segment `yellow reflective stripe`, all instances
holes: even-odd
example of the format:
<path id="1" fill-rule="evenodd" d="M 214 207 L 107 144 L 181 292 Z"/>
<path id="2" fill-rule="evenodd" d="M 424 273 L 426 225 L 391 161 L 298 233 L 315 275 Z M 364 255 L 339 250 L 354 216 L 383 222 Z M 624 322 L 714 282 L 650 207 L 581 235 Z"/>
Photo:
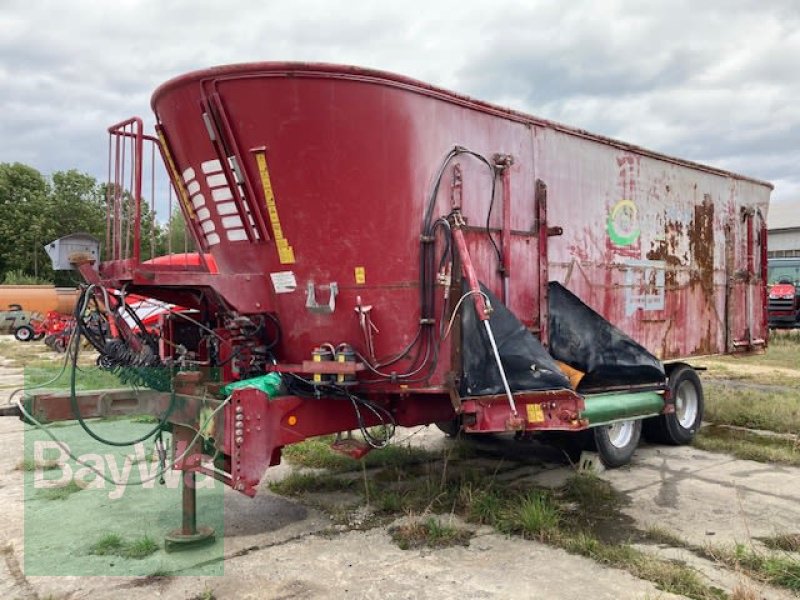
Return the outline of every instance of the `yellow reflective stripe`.
<path id="1" fill-rule="evenodd" d="M 167 166 L 175 186 L 177 188 L 179 199 L 189 217 L 195 219 L 195 213 L 174 162 L 173 158 L 170 153 L 163 131 L 157 129 L 157 133 L 163 153 L 166 158 Z"/>
<path id="2" fill-rule="evenodd" d="M 271 182 L 268 170 L 265 151 L 260 151 L 255 153 L 256 160 L 263 188 L 267 211 L 271 225 L 279 258 L 280 264 L 293 264 L 296 262 L 294 253 L 292 248 L 284 237 L 275 201 L 274 193 Z"/>

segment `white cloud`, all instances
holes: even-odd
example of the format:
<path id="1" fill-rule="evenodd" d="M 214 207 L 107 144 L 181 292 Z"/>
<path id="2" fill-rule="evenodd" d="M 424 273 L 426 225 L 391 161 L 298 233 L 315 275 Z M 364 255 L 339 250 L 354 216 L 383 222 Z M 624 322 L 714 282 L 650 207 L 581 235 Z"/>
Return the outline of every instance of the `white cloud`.
<path id="1" fill-rule="evenodd" d="M 646 2 L 623 1 L 455 2 L 332 2 L 308 0 L 253 2 L 127 0 L 113 3 L 85 0 L 35 2 L 4 1 L 0 17 L 0 161 L 23 161 L 46 172 L 75 167 L 105 178 L 106 126 L 131 114 L 150 115 L 149 97 L 157 85 L 180 73 L 217 64 L 262 60 L 307 60 L 356 64 L 394 71 L 491 101 L 661 151 L 778 182 L 774 197 L 779 200 L 800 194 L 800 137 L 800 4 L 790 0 L 766 3 L 753 0 Z"/>

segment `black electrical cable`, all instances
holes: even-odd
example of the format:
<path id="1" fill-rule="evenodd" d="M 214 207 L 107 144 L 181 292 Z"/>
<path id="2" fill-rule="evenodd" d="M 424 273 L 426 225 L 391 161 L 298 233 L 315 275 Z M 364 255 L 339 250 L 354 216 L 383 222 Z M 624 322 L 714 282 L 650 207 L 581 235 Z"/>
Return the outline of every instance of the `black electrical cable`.
<path id="1" fill-rule="evenodd" d="M 358 357 L 373 374 L 389 381 L 402 381 L 408 383 L 426 380 L 435 370 L 438 364 L 439 352 L 438 346 L 441 341 L 442 333 L 440 327 L 438 339 L 434 329 L 436 308 L 435 283 L 437 274 L 435 250 L 437 230 L 443 229 L 445 246 L 438 263 L 440 272 L 449 260 L 452 268 L 453 261 L 451 232 L 449 222 L 443 218 L 433 220 L 433 214 L 444 174 L 450 162 L 456 157 L 463 154 L 471 156 L 485 165 L 491 171 L 491 195 L 486 225 L 486 231 L 494 250 L 501 269 L 503 262 L 502 252 L 491 233 L 490 224 L 496 189 L 496 170 L 492 163 L 481 154 L 460 146 L 453 146 L 443 158 L 436 172 L 427 200 L 422 222 L 420 237 L 419 276 L 419 296 L 420 314 L 417 332 L 411 342 L 399 353 L 387 360 L 373 364 L 359 352 Z M 386 373 L 380 369 L 395 363 L 405 357 L 416 345 L 417 351 L 410 365 L 404 373 Z M 428 364 L 428 368 L 424 376 L 415 378 Z M 377 383 L 380 381 L 364 381 L 361 383 Z"/>
<path id="2" fill-rule="evenodd" d="M 287 374 L 282 377 L 289 393 L 303 397 L 318 398 L 320 393 L 324 393 L 328 397 L 349 400 L 353 407 L 359 429 L 367 443 L 376 448 L 384 447 L 393 436 L 397 425 L 395 418 L 387 408 L 351 393 L 347 388 L 330 383 L 314 383 L 296 374 Z M 362 413 L 364 409 L 372 413 L 378 422 L 378 425 L 384 427 L 386 434 L 379 438 L 370 432 Z"/>
<path id="3" fill-rule="evenodd" d="M 76 305 L 75 315 L 78 328 L 74 337 L 73 346 L 70 350 L 72 358 L 72 366 L 70 380 L 70 401 L 72 412 L 82 429 L 93 439 L 108 446 L 121 447 L 131 446 L 143 442 L 157 434 L 166 427 L 167 421 L 175 406 L 176 400 L 174 390 L 170 394 L 170 403 L 156 426 L 145 434 L 133 440 L 119 441 L 104 438 L 92 430 L 85 421 L 81 414 L 76 395 L 76 380 L 77 364 L 80 346 L 80 340 L 85 324 L 81 313 L 85 304 L 85 297 L 91 286 L 83 291 Z"/>
<path id="4" fill-rule="evenodd" d="M 491 194 L 489 208 L 487 214 L 486 225 L 485 227 L 486 233 L 495 251 L 500 269 L 503 269 L 504 262 L 502 252 L 498 246 L 490 229 L 490 222 L 493 209 L 496 187 L 495 167 L 491 167 L 493 175 L 492 179 Z"/>

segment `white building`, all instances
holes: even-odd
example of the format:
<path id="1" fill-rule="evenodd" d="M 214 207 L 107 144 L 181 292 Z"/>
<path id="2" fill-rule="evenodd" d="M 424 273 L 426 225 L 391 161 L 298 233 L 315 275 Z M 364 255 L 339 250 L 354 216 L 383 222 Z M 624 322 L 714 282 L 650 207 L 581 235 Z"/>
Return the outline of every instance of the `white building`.
<path id="1" fill-rule="evenodd" d="M 786 257 L 800 257 L 800 201 L 791 202 L 771 203 L 768 215 L 768 254 L 769 258 Z"/>

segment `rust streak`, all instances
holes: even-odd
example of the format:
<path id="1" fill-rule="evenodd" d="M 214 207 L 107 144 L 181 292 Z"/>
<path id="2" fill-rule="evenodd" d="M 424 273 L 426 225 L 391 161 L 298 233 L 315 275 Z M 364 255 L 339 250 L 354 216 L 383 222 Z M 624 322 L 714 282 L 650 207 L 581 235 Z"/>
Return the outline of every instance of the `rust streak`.
<path id="1" fill-rule="evenodd" d="M 694 207 L 694 218 L 690 224 L 688 234 L 690 252 L 699 273 L 693 276 L 693 281 L 699 281 L 706 303 L 712 306 L 714 299 L 714 205 L 709 195 L 704 196 L 703 203 Z"/>

